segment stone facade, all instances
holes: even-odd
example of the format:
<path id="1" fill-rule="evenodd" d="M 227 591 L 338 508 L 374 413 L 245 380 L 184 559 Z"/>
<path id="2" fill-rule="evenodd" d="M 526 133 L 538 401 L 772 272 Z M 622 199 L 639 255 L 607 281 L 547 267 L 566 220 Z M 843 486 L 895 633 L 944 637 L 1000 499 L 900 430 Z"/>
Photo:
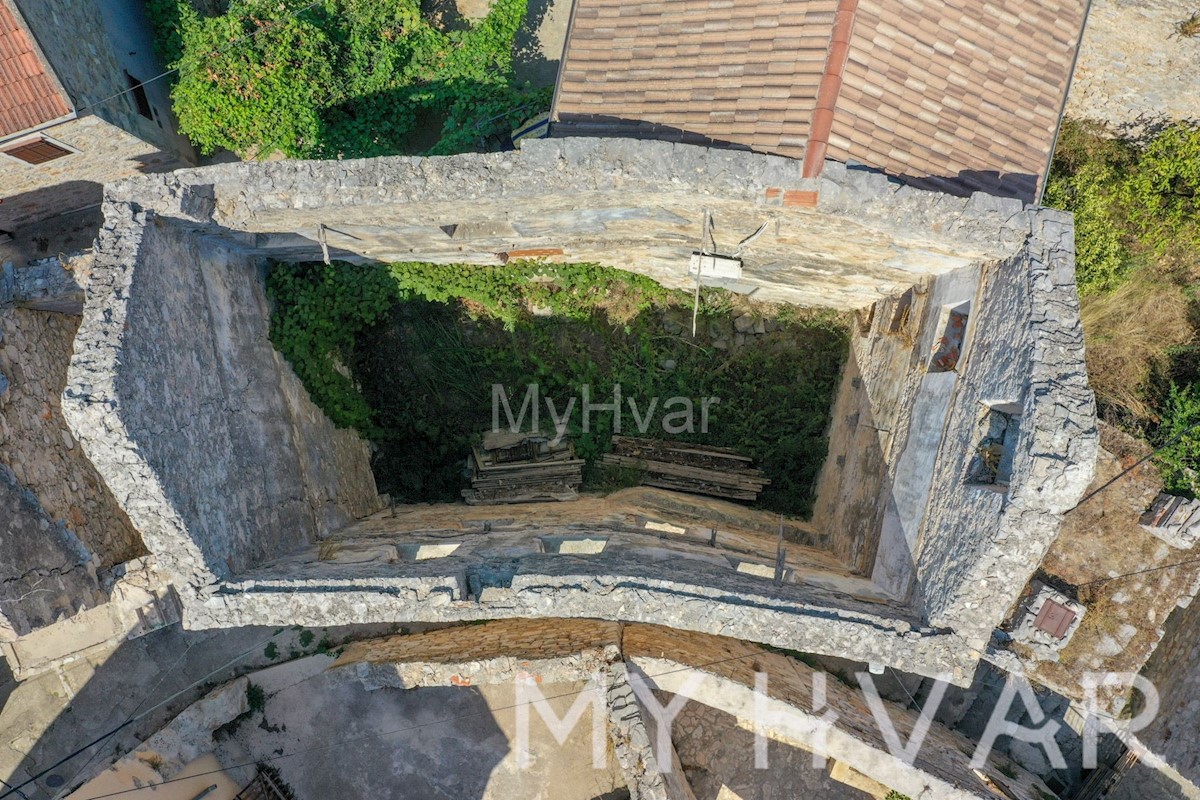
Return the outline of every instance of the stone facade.
<path id="1" fill-rule="evenodd" d="M 140 4 L 131 0 L 105 0 L 85 3 L 68 0 L 2 0 L 13 5 L 38 44 L 50 68 L 70 99 L 77 118 L 41 130 L 50 140 L 75 152 L 37 166 L 0 154 L 0 183 L 4 197 L 0 209 L 0 229 L 9 230 L 35 221 L 100 203 L 103 183 L 143 173 L 174 169 L 196 161 L 191 145 L 176 132 L 169 99 L 169 83 L 162 79 L 144 85 L 152 119 L 140 115 L 126 74 L 144 82 L 164 72 L 154 56 L 151 35 Z"/>
<path id="2" fill-rule="evenodd" d="M 86 116 L 53 127 L 46 132 L 47 138 L 76 152 L 45 163 L 34 165 L 0 154 L 0 180 L 3 186 L 3 202 L 0 206 L 0 229 L 9 230 L 58 214 L 100 204 L 105 183 L 144 173 L 170 170 L 186 165 L 176 155 L 163 151 L 97 116 Z"/>
<path id="3" fill-rule="evenodd" d="M 61 396 L 73 348 L 73 340 L 80 321 L 78 317 L 19 308 L 0 308 L 0 373 L 6 376 L 10 389 L 0 396 L 0 463 L 10 468 L 21 485 L 33 492 L 52 519 L 68 526 L 105 569 L 146 553 L 140 538 L 123 510 L 72 435 L 62 415 Z"/>
<path id="4" fill-rule="evenodd" d="M 78 537 L 61 522 L 53 521 L 32 493 L 20 486 L 11 470 L 0 464 L 0 641 L 8 642 L 107 599 L 100 588 L 92 555 Z"/>
<path id="5" fill-rule="evenodd" d="M 984 272 L 972 347 L 958 385 L 933 478 L 933 487 L 916 554 L 921 604 L 933 625 L 950 625 L 975 641 L 985 641 L 1004 618 L 1056 536 L 1062 515 L 1082 497 L 1092 478 L 1099 444 L 1094 397 L 1087 384 L 1073 267 L 1074 239 L 1070 216 L 1043 209 L 1032 218 L 1029 242 L 1024 251 Z M 1004 443 L 1014 455 L 1010 485 L 983 485 L 970 474 L 981 445 L 980 421 L 995 415 L 1008 416 L 1016 440 Z"/>

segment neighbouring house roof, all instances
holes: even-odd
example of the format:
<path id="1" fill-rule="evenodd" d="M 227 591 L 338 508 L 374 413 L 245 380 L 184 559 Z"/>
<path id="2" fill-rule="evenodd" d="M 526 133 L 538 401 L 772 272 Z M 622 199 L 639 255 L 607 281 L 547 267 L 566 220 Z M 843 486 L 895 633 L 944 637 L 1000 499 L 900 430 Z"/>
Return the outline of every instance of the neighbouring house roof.
<path id="1" fill-rule="evenodd" d="M 806 171 L 816 175 L 825 158 L 861 163 L 933 188 L 960 193 L 976 189 L 1031 199 L 1049 160 L 1085 18 L 1087 0 L 654 0 L 577 0 L 553 110 L 555 135 L 631 136 L 701 143 L 721 143 L 806 160 Z"/>
<path id="2" fill-rule="evenodd" d="M 70 113 L 71 105 L 60 85 L 49 71 L 35 43 L 8 3 L 0 0 L 0 138 L 33 128 L 63 117 Z"/>

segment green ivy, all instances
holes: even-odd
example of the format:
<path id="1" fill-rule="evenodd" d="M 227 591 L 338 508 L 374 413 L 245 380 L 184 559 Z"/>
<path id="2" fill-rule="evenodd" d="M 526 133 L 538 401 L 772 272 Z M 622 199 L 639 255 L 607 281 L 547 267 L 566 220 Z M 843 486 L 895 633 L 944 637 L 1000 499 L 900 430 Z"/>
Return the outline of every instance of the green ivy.
<path id="1" fill-rule="evenodd" d="M 290 363 L 314 400 L 338 426 L 356 428 L 368 436 L 374 431 L 373 413 L 350 376 L 347 367 L 358 335 L 381 318 L 398 299 L 396 287 L 386 274 L 377 269 L 340 262 L 330 264 L 279 265 L 269 273 L 267 284 L 268 294 L 273 302 L 270 331 L 272 342 Z"/>
<path id="2" fill-rule="evenodd" d="M 528 383 L 540 384 L 542 395 L 563 403 L 589 384 L 594 402 L 607 402 L 618 383 L 625 398 L 635 397 L 643 414 L 649 399 L 721 397 L 710 410 L 708 431 L 676 434 L 682 440 L 734 447 L 755 458 L 773 480 L 759 499 L 765 508 L 802 516 L 811 510 L 813 488 L 828 447 L 826 432 L 847 349 L 845 321 L 835 315 L 801 311 L 778 319 L 782 338 L 729 352 L 710 347 L 709 327 L 730 331 L 732 300 L 727 291 L 704 289 L 699 310 L 700 339 L 680 334 L 690 323 L 693 295 L 664 288 L 647 277 L 595 264 L 553 264 L 525 260 L 500 267 L 414 263 L 362 266 L 343 264 L 276 264 L 268 282 L 274 305 L 271 338 L 293 366 L 318 405 L 339 425 L 355 427 L 377 443 L 376 475 L 382 489 L 404 502 L 444 502 L 456 499 L 463 484 L 462 457 L 492 419 L 492 386 L 503 385 L 518 409 Z M 608 450 L 615 425 L 611 411 L 594 415 L 586 432 L 575 415 L 568 430 L 578 455 L 586 461 L 585 482 L 591 488 L 610 489 L 631 479 L 601 469 L 598 458 Z M 628 408 L 622 407 L 626 434 L 634 423 Z M 676 334 L 663 329 L 666 318 L 676 320 Z"/>
<path id="3" fill-rule="evenodd" d="M 293 157 L 369 157 L 405 151 L 418 118 L 443 122 L 440 138 L 431 151 L 438 155 L 477 149 L 490 136 L 505 133 L 549 106 L 551 91 L 517 83 L 512 66 L 513 41 L 526 13 L 526 0 L 496 0 L 486 17 L 462 31 L 440 32 L 421 14 L 419 0 L 323 0 L 312 7 L 301 0 L 232 0 L 225 14 L 205 17 L 196 12 L 189 0 L 148 0 L 160 54 L 180 71 L 171 96 L 181 129 L 205 154 L 221 149 L 262 154 L 278 151 Z"/>

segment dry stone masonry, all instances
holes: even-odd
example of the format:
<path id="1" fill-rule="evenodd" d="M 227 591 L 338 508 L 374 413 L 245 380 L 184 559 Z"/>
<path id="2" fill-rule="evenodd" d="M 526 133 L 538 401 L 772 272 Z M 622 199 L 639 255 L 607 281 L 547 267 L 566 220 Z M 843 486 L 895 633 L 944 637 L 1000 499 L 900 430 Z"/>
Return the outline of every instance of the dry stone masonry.
<path id="1" fill-rule="evenodd" d="M 876 173 L 829 163 L 820 179 L 802 180 L 798 163 L 777 157 L 650 141 L 569 139 L 531 142 L 518 152 L 445 157 L 236 164 L 138 178 L 111 186 L 63 406 L 70 427 L 183 597 L 185 624 L 193 627 L 567 617 L 653 622 L 874 662 L 966 683 L 993 630 L 1012 606 L 1092 476 L 1097 446 L 1094 407 L 1084 372 L 1069 216 L 981 194 L 960 198 L 906 188 Z M 828 513 L 830 537 L 852 536 L 831 549 L 845 569 L 813 570 L 780 586 L 698 546 L 663 547 L 645 534 L 582 523 L 452 548 L 444 558 L 416 560 L 405 555 L 414 539 L 379 522 L 377 544 L 354 563 L 320 558 L 316 541 L 379 509 L 365 443 L 326 420 L 269 343 L 263 275 L 269 259 L 320 259 L 324 243 L 337 258 L 422 260 L 499 265 L 533 251 L 562 260 L 593 260 L 642 272 L 669 286 L 689 286 L 688 264 L 707 208 L 735 243 L 767 222 L 763 235 L 744 248 L 738 290 L 759 298 L 861 310 L 845 398 L 861 406 L 834 419 L 863 441 L 876 437 L 866 473 L 832 457 L 831 496 L 859 498 Z M 553 552 L 537 542 L 563 534 L 609 540 L 604 549 L 584 555 Z M 952 310 L 962 339 L 955 363 L 939 360 Z"/>

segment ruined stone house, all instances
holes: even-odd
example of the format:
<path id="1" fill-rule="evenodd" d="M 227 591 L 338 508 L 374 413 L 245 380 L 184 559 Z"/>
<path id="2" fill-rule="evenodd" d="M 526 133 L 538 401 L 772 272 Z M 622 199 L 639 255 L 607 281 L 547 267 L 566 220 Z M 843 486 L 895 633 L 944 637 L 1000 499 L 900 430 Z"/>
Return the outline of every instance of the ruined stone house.
<path id="1" fill-rule="evenodd" d="M 103 183 L 146 172 L 169 170 L 195 162 L 190 145 L 175 131 L 165 80 L 152 80 L 163 71 L 155 58 L 140 3 L 124 0 L 73 3 L 69 0 L 4 0 L 0 5 L 0 186 L 0 235 L 16 233 L 19 228 L 44 219 L 99 204 Z"/>
<path id="2" fill-rule="evenodd" d="M 636 59 L 604 67 L 602 82 L 588 77 L 588 39 L 612 34 L 596 21 L 627 16 L 583 0 L 576 13 L 555 107 L 558 134 L 595 134 L 528 143 L 520 152 L 438 158 L 228 165 L 111 183 L 64 401 L 65 419 L 122 512 L 176 584 L 189 626 L 574 616 L 659 622 L 966 680 L 1091 477 L 1096 445 L 1093 402 L 1084 377 L 1069 216 L 998 195 L 1034 196 L 1048 157 L 1083 16 L 1078 4 L 1040 4 L 1034 12 L 1003 5 L 945 15 L 936 27 L 872 3 L 815 4 L 799 19 L 732 13 L 675 25 L 681 47 L 662 65 L 701 102 L 733 104 L 714 116 L 676 118 Z M 737 548 L 709 547 L 712 520 L 684 501 L 649 498 L 623 515 L 593 514 L 501 526 L 464 514 L 432 526 L 379 515 L 365 443 L 326 421 L 269 343 L 262 277 L 271 259 L 339 258 L 498 264 L 531 250 L 564 260 L 592 260 L 648 274 L 668 286 L 691 285 L 687 269 L 705 210 L 720 222 L 725 249 L 762 226 L 765 232 L 744 250 L 737 289 L 764 299 L 858 311 L 814 520 L 795 529 L 779 569 L 775 535 L 731 525 Z M 688 49 L 691 34 L 786 52 L 798 35 L 806 56 L 785 69 L 768 62 L 737 75 L 720 73 L 740 52 L 726 47 L 714 63 Z M 1012 39 L 1034 32 L 1056 56 L 1027 61 L 983 35 L 998 26 Z M 911 81 L 862 59 L 902 48 Z M 761 109 L 745 119 L 725 89 L 711 97 L 715 83 L 742 89 Z M 967 83 L 945 73 L 947 57 L 973 53 Z M 606 81 L 643 83 L 641 100 L 609 94 Z M 336 533 L 343 557 L 322 560 L 315 544 Z M 858 150 L 842 146 L 866 118 L 877 123 Z M 608 119 L 615 102 L 640 121 L 631 128 Z M 997 134 L 995 146 L 968 147 L 986 130 Z M 644 19 L 630 29 L 634 39 L 659 29 Z M 788 110 L 774 114 L 780 85 L 788 87 Z M 901 167 L 905 147 L 923 166 Z"/>
<path id="3" fill-rule="evenodd" d="M 234 164 L 117 179 L 104 190 L 104 221 L 86 277 L 86 300 L 61 398 L 62 441 L 94 471 L 129 559 L 148 549 L 182 601 L 183 624 L 192 628 L 570 617 L 653 624 L 851 659 L 966 684 L 1057 535 L 1060 523 L 1092 480 L 1099 437 L 1083 360 L 1071 216 L 1036 206 L 1083 21 L 1080 2 L 937 4 L 941 12 L 915 18 L 908 3 L 846 0 L 760 8 L 753 3 L 632 5 L 578 0 L 553 111 L 555 137 L 512 152 L 446 157 Z M 763 231 L 737 253 L 741 274 L 728 288 L 768 300 L 856 312 L 813 520 L 791 524 L 782 552 L 777 535 L 680 494 L 640 491 L 613 505 L 579 503 L 523 513 L 460 507 L 391 510 L 376 491 L 366 442 L 326 419 L 270 342 L 263 276 L 276 260 L 422 261 L 498 265 L 531 252 L 562 261 L 594 261 L 645 274 L 672 288 L 694 285 L 688 270 L 706 214 L 718 221 L 717 248 L 730 256 L 748 234 Z M 20 580 L 71 573 L 78 580 L 43 609 L 16 583 L 6 600 L 14 639 L 105 598 L 95 561 L 119 549 L 93 545 L 64 516 L 24 507 L 0 545 L 52 528 L 57 550 L 16 555 Z M 0 488 L 16 498 L 29 481 L 0 472 Z M 15 348 L 0 364 L 10 379 L 25 357 Z M 63 126 L 104 125 L 99 113 Z"/>

